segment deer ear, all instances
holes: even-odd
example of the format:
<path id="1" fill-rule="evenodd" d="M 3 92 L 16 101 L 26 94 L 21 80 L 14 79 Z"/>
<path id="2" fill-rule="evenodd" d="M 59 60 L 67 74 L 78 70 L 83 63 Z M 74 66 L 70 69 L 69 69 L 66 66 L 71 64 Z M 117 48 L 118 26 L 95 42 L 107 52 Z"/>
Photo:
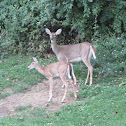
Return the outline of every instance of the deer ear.
<path id="1" fill-rule="evenodd" d="M 37 62 L 39 61 L 35 58 L 37 57 L 33 57 L 33 59 L 36 63 Z"/>
<path id="2" fill-rule="evenodd" d="M 51 33 L 49 29 L 47 27 L 45 30 L 47 34 L 51 35 Z"/>
<path id="3" fill-rule="evenodd" d="M 56 32 L 56 35 L 59 35 L 62 31 L 62 29 L 58 29 Z"/>

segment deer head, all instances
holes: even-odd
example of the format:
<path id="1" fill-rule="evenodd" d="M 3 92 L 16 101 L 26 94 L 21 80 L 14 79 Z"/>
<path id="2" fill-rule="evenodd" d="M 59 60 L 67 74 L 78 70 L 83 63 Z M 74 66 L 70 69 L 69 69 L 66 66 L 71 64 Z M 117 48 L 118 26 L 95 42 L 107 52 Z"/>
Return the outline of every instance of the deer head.
<path id="1" fill-rule="evenodd" d="M 38 64 L 38 60 L 34 57 L 33 58 L 34 61 L 26 68 L 30 70 L 31 69 L 36 68 L 37 64 Z"/>
<path id="2" fill-rule="evenodd" d="M 57 35 L 61 34 L 62 30 L 63 29 L 59 29 L 55 32 L 51 32 L 47 27 L 45 30 L 47 34 L 49 34 L 51 42 L 55 42 L 56 38 Z"/>

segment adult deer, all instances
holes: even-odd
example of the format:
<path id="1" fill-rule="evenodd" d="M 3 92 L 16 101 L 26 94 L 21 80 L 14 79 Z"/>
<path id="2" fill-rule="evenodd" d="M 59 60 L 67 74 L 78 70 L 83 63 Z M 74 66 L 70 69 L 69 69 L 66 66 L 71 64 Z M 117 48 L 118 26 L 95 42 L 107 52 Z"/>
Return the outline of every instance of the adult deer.
<path id="1" fill-rule="evenodd" d="M 61 46 L 57 44 L 56 40 L 56 36 L 60 34 L 62 30 L 63 29 L 59 29 L 55 32 L 51 32 L 47 27 L 45 30 L 47 34 L 49 34 L 51 42 L 51 46 L 53 51 L 56 55 L 58 59 L 58 60 L 63 61 L 67 61 L 71 63 L 74 62 L 78 62 L 83 61 L 86 65 L 88 68 L 88 73 L 85 81 L 85 85 L 87 84 L 89 77 L 90 74 L 90 87 L 92 84 L 93 68 L 90 62 L 90 59 L 93 54 L 94 59 L 96 59 L 96 52 L 95 48 L 91 43 L 87 42 L 79 43 L 80 44 L 68 45 L 61 45 Z M 74 80 L 76 83 L 76 79 L 74 75 Z"/>
<path id="2" fill-rule="evenodd" d="M 70 73 L 72 73 L 72 69 L 73 70 L 68 62 L 63 61 L 55 62 L 57 63 L 52 63 L 46 66 L 41 66 L 38 61 L 34 56 L 33 59 L 34 61 L 26 68 L 31 69 L 35 68 L 39 73 L 40 73 L 46 77 L 49 81 L 50 86 L 49 93 L 49 97 L 48 102 L 50 102 L 52 98 L 53 81 L 53 78 L 59 76 L 60 76 L 60 77 L 62 81 L 65 86 L 65 91 L 62 99 L 61 102 L 65 102 L 64 101 L 66 97 L 68 87 L 69 81 L 68 83 L 66 79 L 66 75 L 67 75 L 73 87 L 73 88 L 75 99 L 76 101 L 77 96 L 73 82 L 72 78 L 71 77 Z"/>

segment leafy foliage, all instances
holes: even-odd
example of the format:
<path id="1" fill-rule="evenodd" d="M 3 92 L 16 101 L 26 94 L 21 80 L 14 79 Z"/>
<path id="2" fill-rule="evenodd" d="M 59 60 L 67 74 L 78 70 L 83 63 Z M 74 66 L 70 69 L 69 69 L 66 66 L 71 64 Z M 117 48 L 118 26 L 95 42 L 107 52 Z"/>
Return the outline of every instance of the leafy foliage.
<path id="1" fill-rule="evenodd" d="M 15 0 L 13 1 L 3 0 L 0 5 L 1 13 L 0 21 L 1 27 L 1 31 L 2 33 L 3 29 L 7 32 L 5 39 L 3 39 L 0 45 L 2 49 L 1 52 L 8 53 L 24 53 L 29 52 L 27 53 L 33 52 L 31 53 L 38 52 L 42 52 L 46 46 L 46 44 L 41 43 L 42 37 L 41 31 L 44 31 L 43 26 L 43 25 L 47 20 L 48 15 L 47 17 L 46 11 L 42 11 L 40 10 L 45 10 L 45 6 L 43 2 L 44 1 L 39 2 L 35 1 L 27 1 L 29 0 L 19 1 Z M 46 43 L 46 41 L 43 42 Z"/>
<path id="2" fill-rule="evenodd" d="M 126 56 L 125 46 L 125 42 L 126 34 L 125 36 L 126 28 L 126 1 L 122 0 L 103 0 L 105 1 L 98 0 L 94 1 L 94 0 L 61 0 L 52 1 L 48 0 L 25 0 L 21 1 L 13 0 L 14 1 L 8 0 L 1 0 L 0 5 L 0 34 L 5 33 L 7 34 L 0 39 L 0 56 L 2 57 L 11 53 L 16 53 L 37 55 L 41 55 L 45 53 L 50 53 L 51 49 L 50 48 L 50 44 L 49 39 L 44 30 L 46 26 L 52 30 L 50 31 L 56 31 L 59 27 L 63 28 L 62 35 L 58 38 L 61 43 L 65 44 L 74 43 L 78 43 L 82 41 L 93 41 L 97 48 L 98 58 L 98 66 L 102 68 L 100 75 L 106 68 L 106 71 L 111 69 L 111 74 L 114 75 L 114 71 L 124 71 L 125 67 L 125 62 L 124 60 Z M 119 68 L 117 70 L 117 64 Z M 120 38 L 119 40 L 116 38 Z"/>
<path id="3" fill-rule="evenodd" d="M 125 62 L 126 56 L 126 43 L 124 38 L 125 38 L 123 34 L 121 37 L 109 36 L 111 37 L 106 36 L 108 37 L 103 37 L 100 39 L 98 39 L 94 42 L 98 44 L 97 53 L 97 58 L 96 63 L 97 67 L 100 67 L 100 70 L 98 74 L 101 76 L 101 75 L 108 76 L 112 75 L 115 76 L 118 74 L 121 74 L 126 71 L 125 65 L 126 67 L 126 60 Z"/>
<path id="4" fill-rule="evenodd" d="M 47 27 L 51 28 L 53 31 L 62 26 L 64 32 L 62 35 L 62 41 L 66 40 L 68 44 L 69 43 L 74 43 L 74 41 L 79 42 L 83 40 L 90 41 L 92 37 L 98 37 L 100 32 L 102 34 L 115 33 L 115 35 L 121 34 L 126 31 L 126 14 L 125 10 L 126 2 L 123 0 L 118 0 L 114 1 L 110 0 L 106 0 L 102 1 L 98 0 L 97 1 L 91 0 L 78 0 L 80 1 L 71 0 L 67 1 L 67 0 L 62 1 L 62 0 L 53 1 L 47 0 L 25 0 L 21 1 L 13 0 L 14 1 L 8 0 L 1 0 L 0 5 L 0 31 L 1 35 L 6 30 L 6 36 L 3 40 L 2 38 L 0 43 L 1 53 L 3 55 L 10 53 L 36 53 L 38 54 L 50 51 L 49 47 L 49 43 L 44 33 L 44 28 Z"/>

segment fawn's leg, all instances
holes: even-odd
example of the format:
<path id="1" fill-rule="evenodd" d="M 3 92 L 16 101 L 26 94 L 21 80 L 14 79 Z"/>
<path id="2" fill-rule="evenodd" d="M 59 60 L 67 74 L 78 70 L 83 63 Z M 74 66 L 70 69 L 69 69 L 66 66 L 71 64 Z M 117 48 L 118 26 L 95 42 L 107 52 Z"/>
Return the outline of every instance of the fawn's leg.
<path id="1" fill-rule="evenodd" d="M 77 99 L 77 96 L 75 88 L 74 83 L 72 79 L 70 79 L 70 83 L 71 83 L 73 88 L 75 100 Z"/>
<path id="2" fill-rule="evenodd" d="M 65 84 L 65 91 L 61 102 L 63 103 L 66 97 L 68 87 L 68 83 L 66 79 L 66 75 L 60 75 L 60 77 L 63 83 L 64 86 Z"/>
<path id="3" fill-rule="evenodd" d="M 53 83 L 52 77 L 50 77 L 49 80 L 49 87 L 50 85 L 49 90 L 49 97 L 48 102 L 50 102 L 52 98 L 52 95 Z"/>

